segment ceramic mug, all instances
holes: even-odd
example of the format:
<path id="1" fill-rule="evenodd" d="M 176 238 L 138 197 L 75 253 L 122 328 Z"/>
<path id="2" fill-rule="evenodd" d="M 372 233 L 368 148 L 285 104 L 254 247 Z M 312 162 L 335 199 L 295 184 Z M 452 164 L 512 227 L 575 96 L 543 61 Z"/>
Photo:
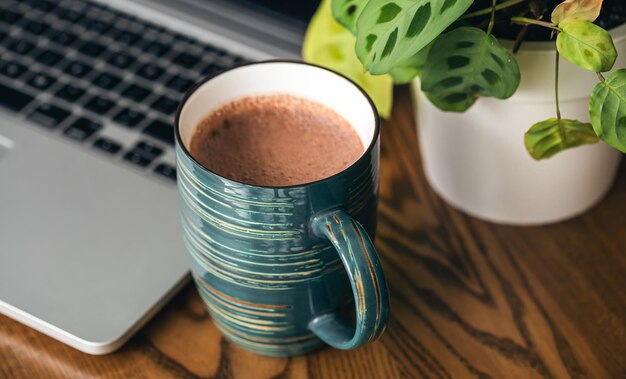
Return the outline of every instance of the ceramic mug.
<path id="1" fill-rule="evenodd" d="M 387 288 L 380 262 L 370 238 L 374 236 L 376 219 L 379 163 L 379 120 L 372 102 L 358 86 L 339 74 L 317 66 L 291 61 L 270 61 L 239 66 L 204 80 L 188 91 L 179 108 L 176 118 L 176 150 L 183 239 L 197 288 L 216 325 L 230 340 L 255 353 L 282 357 L 303 354 L 318 348 L 325 343 L 340 349 L 356 348 L 379 337 L 387 324 L 389 310 Z M 277 93 L 299 96 L 321 103 L 343 116 L 357 131 L 366 149 L 360 158 L 342 172 L 315 182 L 285 187 L 256 186 L 225 178 L 203 167 L 189 153 L 190 140 L 197 125 L 213 109 L 237 98 Z M 340 314 L 346 307 L 355 314 L 353 322 L 348 322 Z"/>

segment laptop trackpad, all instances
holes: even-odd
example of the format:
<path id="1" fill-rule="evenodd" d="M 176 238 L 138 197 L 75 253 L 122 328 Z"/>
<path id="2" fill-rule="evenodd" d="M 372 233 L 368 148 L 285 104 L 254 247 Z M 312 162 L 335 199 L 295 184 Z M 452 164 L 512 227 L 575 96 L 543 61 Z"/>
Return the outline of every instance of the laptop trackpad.
<path id="1" fill-rule="evenodd" d="M 53 136 L 27 125 L 10 125 L 2 118 L 0 125 L 0 187 L 0 311 L 7 313 L 14 308 L 25 312 L 21 320 L 41 330 L 46 330 L 42 320 L 70 334 L 72 338 L 86 343 L 105 344 L 118 339 L 186 275 L 187 267 L 180 240 L 175 186 L 156 182 L 145 173 L 126 166 L 122 162 L 100 157 L 98 153 Z"/>

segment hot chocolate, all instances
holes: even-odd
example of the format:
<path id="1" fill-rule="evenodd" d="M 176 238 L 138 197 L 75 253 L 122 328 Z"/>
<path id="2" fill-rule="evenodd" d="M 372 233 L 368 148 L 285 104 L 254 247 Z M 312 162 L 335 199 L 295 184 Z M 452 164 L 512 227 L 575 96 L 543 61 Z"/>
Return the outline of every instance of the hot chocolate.
<path id="1" fill-rule="evenodd" d="M 363 154 L 364 148 L 361 139 L 350 123 L 334 111 L 321 104 L 291 95 L 264 95 L 244 98 L 223 105 L 206 116 L 198 125 L 190 143 L 190 154 L 203 166 L 224 177 L 249 184 L 264 186 L 289 186 L 313 182 L 333 175 L 347 168 Z"/>

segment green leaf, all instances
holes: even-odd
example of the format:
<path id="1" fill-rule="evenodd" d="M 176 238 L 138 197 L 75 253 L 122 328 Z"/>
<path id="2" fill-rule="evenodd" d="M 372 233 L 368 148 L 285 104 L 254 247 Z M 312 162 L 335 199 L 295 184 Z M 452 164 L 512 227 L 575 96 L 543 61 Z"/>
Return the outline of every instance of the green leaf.
<path id="1" fill-rule="evenodd" d="M 474 0 L 369 0 L 358 18 L 356 26 L 357 34 L 356 50 L 359 58 L 368 71 L 374 74 L 382 74 L 390 72 L 395 66 L 400 64 L 424 48 L 467 10 Z"/>
<path id="2" fill-rule="evenodd" d="M 591 121 L 594 130 L 598 137 L 610 145 L 623 152 L 626 152 L 626 69 L 621 69 L 612 73 L 602 82 L 596 85 L 590 98 L 589 107 Z"/>
<path id="3" fill-rule="evenodd" d="M 416 76 L 420 76 L 423 71 L 430 49 L 434 43 L 434 40 L 414 55 L 405 61 L 401 62 L 394 67 L 389 73 L 394 80 L 394 83 L 399 84 L 405 84 L 411 82 Z M 445 32 L 447 32 L 461 27 L 470 25 L 467 21 L 461 20 L 457 20 L 447 28 Z"/>
<path id="4" fill-rule="evenodd" d="M 591 124 L 569 119 L 561 119 L 551 118 L 534 124 L 525 134 L 524 141 L 526 148 L 532 157 L 537 160 L 542 159 L 546 159 L 563 150 L 585 144 L 592 144 L 598 142 L 598 138 L 594 132 Z"/>
<path id="5" fill-rule="evenodd" d="M 436 39 L 429 53 L 421 78 L 421 88 L 434 105 L 445 111 L 463 112 L 469 108 L 476 100 L 478 96 L 489 96 L 501 99 L 511 97 L 519 85 L 520 73 L 518 65 L 512 54 L 499 44 L 495 37 L 488 35 L 480 29 L 472 27 L 462 27 L 442 35 Z"/>
<path id="6" fill-rule="evenodd" d="M 565 0 L 554 8 L 551 17 L 552 23 L 562 26 L 568 22 L 580 20 L 593 22 L 599 15 L 602 5 L 602 0 Z"/>
<path id="7" fill-rule="evenodd" d="M 390 72 L 395 84 L 403 84 L 411 82 L 411 80 L 422 73 L 430 49 L 432 45 L 432 42 L 407 60 L 397 65 Z"/>
<path id="8" fill-rule="evenodd" d="M 356 22 L 367 2 L 367 0 L 332 0 L 331 5 L 332 14 L 336 21 L 338 22 L 356 35 Z"/>
<path id="9" fill-rule="evenodd" d="M 310 22 L 305 36 L 302 53 L 305 61 L 329 68 L 350 78 L 365 90 L 374 102 L 380 115 L 385 118 L 389 117 L 391 111 L 393 88 L 392 78 L 388 75 L 373 76 L 365 72 L 354 51 L 355 37 L 345 28 L 336 22 L 331 15 L 330 0 L 323 0 Z"/>
<path id="10" fill-rule="evenodd" d="M 613 66 L 617 57 L 617 52 L 614 46 L 613 41 L 609 33 L 600 27 L 588 21 L 573 21 L 567 23 L 563 26 L 558 34 L 556 42 L 557 49 L 562 56 L 574 64 L 584 69 L 596 72 L 600 72 L 609 71 Z"/>

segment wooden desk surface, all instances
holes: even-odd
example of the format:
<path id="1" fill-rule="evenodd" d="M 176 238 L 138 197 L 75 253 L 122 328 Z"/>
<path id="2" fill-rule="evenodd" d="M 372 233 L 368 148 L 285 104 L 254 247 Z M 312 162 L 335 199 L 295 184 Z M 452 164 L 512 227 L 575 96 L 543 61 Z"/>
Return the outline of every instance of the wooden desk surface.
<path id="1" fill-rule="evenodd" d="M 288 359 L 273 359 L 254 356 L 227 342 L 216 329 L 190 284 L 122 349 L 108 356 L 88 356 L 5 317 L 0 316 L 0 378 L 72 377 L 219 378 L 465 378 L 518 378 L 555 377 L 626 378 L 626 167 L 622 166 L 615 186 L 603 202 L 581 217 L 552 226 L 519 228 L 494 225 L 471 218 L 450 207 L 435 195 L 426 182 L 421 168 L 408 91 L 398 90 L 393 120 L 383 125 L 379 230 L 376 244 L 384 266 L 392 295 L 392 319 L 385 335 L 378 342 L 355 351 L 339 351 L 328 348 L 307 356 Z"/>

